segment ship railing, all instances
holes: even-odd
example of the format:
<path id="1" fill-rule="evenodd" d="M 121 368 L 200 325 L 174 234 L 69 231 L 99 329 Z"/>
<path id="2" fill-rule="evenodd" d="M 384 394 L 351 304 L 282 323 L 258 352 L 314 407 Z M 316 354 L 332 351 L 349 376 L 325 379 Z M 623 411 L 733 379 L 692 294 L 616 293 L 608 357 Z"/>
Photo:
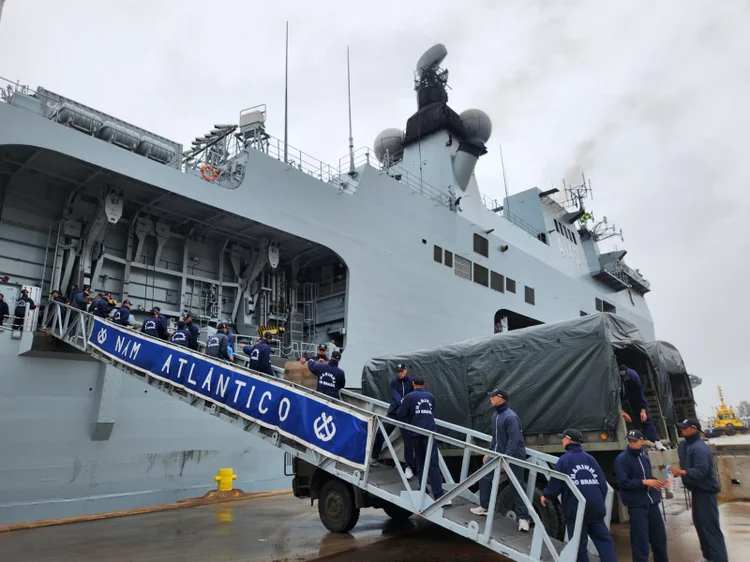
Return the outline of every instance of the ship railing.
<path id="1" fill-rule="evenodd" d="M 9 316 L 0 319 L 0 331 L 10 331 L 14 333 L 23 332 L 31 332 L 35 331 L 38 324 L 39 307 L 32 309 L 27 301 L 24 308 L 24 313 L 23 320 L 19 326 L 14 327 L 15 321 L 15 307 L 9 307 L 10 311 Z"/>
<path id="2" fill-rule="evenodd" d="M 101 318 L 68 305 L 55 301 L 51 301 L 46 304 L 39 329 L 87 353 L 90 348 L 89 343 L 95 320 L 106 322 L 113 322 L 110 318 Z M 130 326 L 126 328 L 137 332 L 140 337 L 156 340 L 167 345 L 177 345 L 148 335 L 138 331 L 137 326 Z M 236 368 L 249 370 L 240 363 L 235 362 L 231 365 Z M 274 372 L 283 374 L 283 369 L 273 366 Z M 201 350 L 205 350 L 205 342 L 199 342 Z M 36 323 L 34 323 L 32 329 L 36 330 Z"/>
<path id="3" fill-rule="evenodd" d="M 59 101 L 42 93 L 35 89 L 18 81 L 13 81 L 0 76 L 0 100 L 10 105 L 48 117 L 59 105 Z M 23 103 L 22 99 L 15 95 L 34 97 L 44 104 L 44 108 L 31 106 L 27 103 Z"/>
<path id="4" fill-rule="evenodd" d="M 517 226 L 543 243 L 548 244 L 546 233 L 542 232 L 535 228 L 529 223 L 520 217 L 512 213 L 503 207 L 498 199 L 488 197 L 484 194 L 481 194 L 482 201 L 485 207 L 494 213 L 504 218 L 516 226 Z"/>
<path id="5" fill-rule="evenodd" d="M 242 355 L 244 345 L 251 347 L 255 345 L 257 341 L 262 338 L 257 333 L 253 334 L 243 334 L 235 333 L 234 336 L 237 348 L 233 353 Z M 270 344 L 271 352 L 271 356 L 276 357 L 282 357 L 282 345 L 280 339 L 273 339 Z M 242 346 L 239 344 L 239 340 L 248 340 Z"/>
<path id="6" fill-rule="evenodd" d="M 493 440 L 491 435 L 470 429 L 439 419 L 435 419 L 435 423 L 439 431 L 456 432 L 464 434 L 466 444 L 486 447 Z M 381 413 L 387 412 L 390 404 L 371 397 L 344 388 L 341 392 L 342 400 L 372 412 Z M 554 469 L 559 458 L 553 455 L 527 448 L 526 453 L 528 457 L 528 462 L 541 466 Z M 606 512 L 605 522 L 609 528 L 611 518 L 611 513 L 614 502 L 614 489 L 607 483 L 607 495 L 605 500 Z M 468 475 L 468 459 L 471 453 L 463 450 L 464 459 L 459 480 L 464 480 Z M 526 493 L 533 493 L 533 485 L 535 478 L 529 476 Z"/>
<path id="7" fill-rule="evenodd" d="M 291 356 L 297 358 L 303 357 L 305 353 L 315 355 L 317 350 L 317 344 L 313 343 L 298 341 L 292 341 L 291 346 Z"/>

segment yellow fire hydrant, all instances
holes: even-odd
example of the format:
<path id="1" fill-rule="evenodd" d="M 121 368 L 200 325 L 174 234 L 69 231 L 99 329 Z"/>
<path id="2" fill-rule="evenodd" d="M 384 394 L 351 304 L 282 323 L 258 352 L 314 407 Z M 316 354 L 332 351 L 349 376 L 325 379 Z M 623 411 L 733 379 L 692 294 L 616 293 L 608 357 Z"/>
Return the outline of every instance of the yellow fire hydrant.
<path id="1" fill-rule="evenodd" d="M 218 470 L 218 475 L 214 479 L 218 484 L 218 491 L 231 491 L 233 487 L 233 480 L 237 478 L 237 474 L 233 474 L 233 470 L 230 468 L 223 468 Z"/>

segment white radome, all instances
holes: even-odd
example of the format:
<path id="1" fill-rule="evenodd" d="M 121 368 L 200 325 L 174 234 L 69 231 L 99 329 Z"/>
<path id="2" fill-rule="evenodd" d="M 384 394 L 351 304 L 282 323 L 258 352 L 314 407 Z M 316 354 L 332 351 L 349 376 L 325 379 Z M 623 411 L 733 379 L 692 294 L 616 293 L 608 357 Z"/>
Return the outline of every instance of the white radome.
<path id="1" fill-rule="evenodd" d="M 480 141 L 485 144 L 490 138 L 492 130 L 492 125 L 490 117 L 484 111 L 477 109 L 469 109 L 462 112 L 459 116 L 469 134 L 468 141 Z"/>
<path id="2" fill-rule="evenodd" d="M 376 156 L 380 162 L 384 161 L 386 154 L 388 154 L 392 157 L 399 154 L 403 151 L 402 143 L 404 138 L 404 134 L 399 128 L 389 128 L 381 132 L 376 138 L 374 142 L 374 151 Z"/>

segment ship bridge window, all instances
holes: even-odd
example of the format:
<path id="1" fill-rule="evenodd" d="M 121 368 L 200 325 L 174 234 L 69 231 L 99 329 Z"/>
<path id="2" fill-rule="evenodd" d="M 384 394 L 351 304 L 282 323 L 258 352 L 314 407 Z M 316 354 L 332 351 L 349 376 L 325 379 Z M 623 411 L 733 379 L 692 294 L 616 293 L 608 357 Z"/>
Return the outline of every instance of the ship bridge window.
<path id="1" fill-rule="evenodd" d="M 527 286 L 525 288 L 525 302 L 532 305 L 535 305 L 535 291 L 534 289 Z"/>
<path id="2" fill-rule="evenodd" d="M 474 282 L 487 287 L 489 283 L 489 270 L 481 265 L 474 263 Z"/>
<path id="3" fill-rule="evenodd" d="M 506 290 L 511 293 L 516 293 L 516 281 L 510 278 L 506 278 Z"/>
<path id="4" fill-rule="evenodd" d="M 474 236 L 474 252 L 475 252 L 485 257 L 489 257 L 489 244 L 488 239 L 480 235 L 475 233 Z"/>
<path id="5" fill-rule="evenodd" d="M 555 227 L 558 233 L 561 233 L 560 225 L 556 219 L 554 219 L 554 221 Z"/>
<path id="6" fill-rule="evenodd" d="M 491 283 L 490 285 L 493 290 L 503 293 L 505 292 L 505 280 L 503 275 L 493 271 L 491 274 Z"/>
<path id="7" fill-rule="evenodd" d="M 469 260 L 460 256 L 455 256 L 455 267 L 454 271 L 457 276 L 462 277 L 470 281 L 472 277 L 472 262 Z"/>
<path id="8" fill-rule="evenodd" d="M 453 266 L 453 253 L 447 250 L 445 250 L 445 263 L 444 261 L 445 266 L 452 268 Z"/>
<path id="9" fill-rule="evenodd" d="M 434 247 L 434 261 L 438 263 L 443 263 L 443 252 L 442 248 L 436 245 Z"/>

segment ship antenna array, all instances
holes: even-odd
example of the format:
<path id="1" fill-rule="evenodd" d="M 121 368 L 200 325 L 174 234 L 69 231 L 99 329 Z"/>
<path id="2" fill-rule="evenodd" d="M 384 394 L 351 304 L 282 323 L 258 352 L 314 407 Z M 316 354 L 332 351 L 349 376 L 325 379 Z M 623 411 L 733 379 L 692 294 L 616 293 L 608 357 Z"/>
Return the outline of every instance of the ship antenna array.
<path id="1" fill-rule="evenodd" d="M 285 55 L 285 84 L 284 107 L 284 162 L 288 163 L 288 88 L 288 63 L 289 41 L 289 26 L 287 20 L 286 25 Z"/>
<path id="2" fill-rule="evenodd" d="M 348 98 L 348 108 L 349 130 L 349 159 L 350 163 L 349 170 L 349 175 L 353 177 L 355 174 L 354 149 L 352 126 L 352 112 L 351 89 L 350 64 L 349 48 L 347 45 L 347 76 Z"/>
<path id="3" fill-rule="evenodd" d="M 583 210 L 584 206 L 583 201 L 590 197 L 593 201 L 593 189 L 591 185 L 591 181 L 587 179 L 582 172 L 582 183 L 574 186 L 568 186 L 565 180 L 563 179 L 564 194 L 566 198 L 563 203 L 563 206 Z"/>
<path id="4" fill-rule="evenodd" d="M 602 221 L 597 222 L 591 231 L 591 234 L 594 240 L 598 242 L 605 240 L 612 237 L 619 237 L 623 243 L 624 239 L 622 229 L 618 230 L 614 224 L 608 226 L 607 217 L 604 216 Z"/>

